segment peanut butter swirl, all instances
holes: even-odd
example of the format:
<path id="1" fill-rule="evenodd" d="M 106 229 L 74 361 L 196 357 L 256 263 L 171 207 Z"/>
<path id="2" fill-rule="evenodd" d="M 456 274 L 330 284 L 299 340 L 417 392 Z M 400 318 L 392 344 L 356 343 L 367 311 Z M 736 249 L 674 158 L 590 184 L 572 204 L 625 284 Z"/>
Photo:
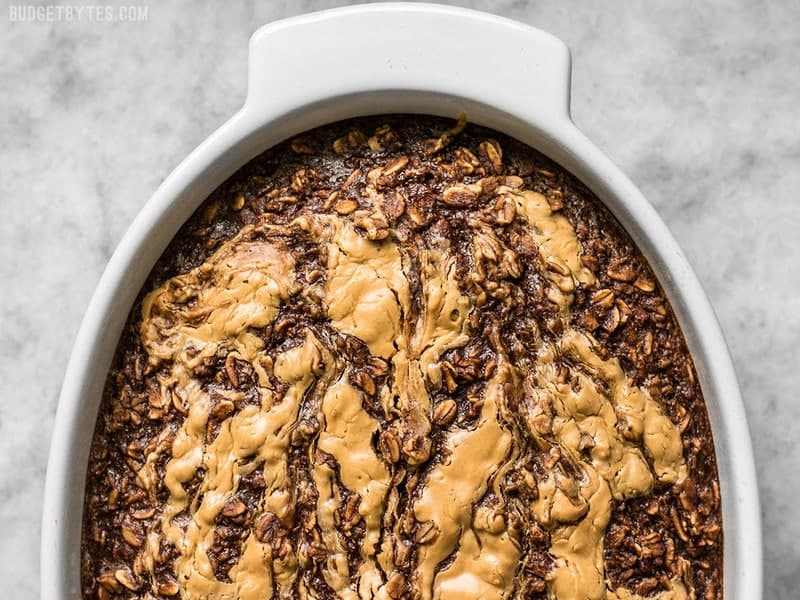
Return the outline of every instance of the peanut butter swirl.
<path id="1" fill-rule="evenodd" d="M 439 169 L 450 169 L 442 185 L 423 187 L 430 159 L 452 145 L 464 125 L 422 144 L 419 154 L 379 157 L 397 139 L 380 127 L 372 138 L 351 133 L 334 141 L 334 151 L 345 154 L 364 144 L 377 158 L 340 175 L 338 185 L 300 203 L 298 198 L 319 174 L 304 166 L 295 170 L 287 185 L 266 193 L 266 198 L 293 208 L 278 217 L 253 210 L 247 223 L 186 272 L 167 278 L 142 299 L 136 332 L 152 420 L 147 443 L 131 453 L 139 504 L 153 508 L 121 524 L 134 544 L 130 563 L 109 565 L 98 577 L 98 597 L 179 598 L 186 600 L 343 599 L 496 600 L 543 597 L 556 600 L 685 600 L 696 597 L 693 573 L 684 565 L 652 584 L 616 585 L 607 572 L 606 540 L 618 506 L 647 500 L 658 490 L 691 485 L 680 428 L 646 386 L 636 381 L 577 316 L 575 305 L 582 293 L 605 300 L 598 270 L 559 204 L 515 174 L 504 174 L 503 150 L 493 138 L 482 141 L 475 152 L 459 147 Z M 313 152 L 300 141 L 291 147 L 299 156 Z M 204 218 L 212 224 L 217 210 L 211 205 Z M 236 212 L 245 204 L 235 195 L 231 205 Z"/>

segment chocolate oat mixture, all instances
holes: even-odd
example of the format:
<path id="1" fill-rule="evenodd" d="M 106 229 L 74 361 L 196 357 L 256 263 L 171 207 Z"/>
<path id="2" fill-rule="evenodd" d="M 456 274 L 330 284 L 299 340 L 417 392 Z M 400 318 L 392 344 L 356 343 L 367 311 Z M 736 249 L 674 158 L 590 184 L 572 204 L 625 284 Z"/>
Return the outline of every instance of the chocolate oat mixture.
<path id="1" fill-rule="evenodd" d="M 83 523 L 82 580 L 84 599 L 408 599 L 709 600 L 722 598 L 720 497 L 712 437 L 697 377 L 676 320 L 652 272 L 623 229 L 580 182 L 537 152 L 503 135 L 462 122 L 409 115 L 337 122 L 281 144 L 250 162 L 215 191 L 189 220 L 156 265 L 133 308 L 108 377 L 90 456 Z"/>

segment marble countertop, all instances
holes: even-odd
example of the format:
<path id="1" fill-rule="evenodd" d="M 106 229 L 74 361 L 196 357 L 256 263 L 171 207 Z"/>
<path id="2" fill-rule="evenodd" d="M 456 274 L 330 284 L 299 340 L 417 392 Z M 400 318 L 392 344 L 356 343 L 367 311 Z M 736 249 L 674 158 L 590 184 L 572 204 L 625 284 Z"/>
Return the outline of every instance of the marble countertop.
<path id="1" fill-rule="evenodd" d="M 578 0 L 557 3 L 478 0 L 461 4 L 503 14 L 546 29 L 567 41 L 574 53 L 573 115 L 578 124 L 641 188 L 673 231 L 700 277 L 719 316 L 738 370 L 755 448 L 765 525 L 766 599 L 794 600 L 800 588 L 800 520 L 790 516 L 800 493 L 800 420 L 798 346 L 800 335 L 800 135 L 797 108 L 800 104 L 800 4 L 793 0 L 650 3 L 643 0 L 589 5 Z M 183 157 L 239 107 L 245 96 L 246 39 L 262 23 L 300 12 L 344 4 L 311 0 L 210 4 L 131 1 L 147 8 L 147 18 L 138 22 L 74 20 L 15 21 L 8 2 L 0 7 L 0 244 L 0 579 L 8 599 L 37 599 L 41 496 L 50 434 L 61 379 L 79 323 L 97 280 L 124 230 L 159 183 Z"/>

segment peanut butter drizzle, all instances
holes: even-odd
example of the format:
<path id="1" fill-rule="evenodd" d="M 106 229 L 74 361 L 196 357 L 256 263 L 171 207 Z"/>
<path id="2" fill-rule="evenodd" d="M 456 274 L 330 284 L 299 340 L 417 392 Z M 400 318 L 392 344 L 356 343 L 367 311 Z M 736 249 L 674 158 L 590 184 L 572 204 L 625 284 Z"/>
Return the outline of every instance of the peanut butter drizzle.
<path id="1" fill-rule="evenodd" d="M 173 360 L 168 374 L 161 376 L 162 389 L 174 390 L 188 410 L 187 418 L 176 434 L 165 470 L 164 483 L 170 494 L 161 516 L 163 536 L 177 548 L 176 573 L 183 597 L 213 600 L 236 599 L 253 600 L 272 597 L 273 586 L 290 585 L 297 571 L 293 555 L 272 563 L 270 546 L 258 542 L 252 534 L 244 542 L 240 560 L 230 571 L 231 583 L 217 581 L 207 553 L 213 541 L 216 518 L 237 489 L 241 477 L 262 465 L 268 486 L 264 505 L 286 485 L 286 455 L 289 427 L 296 418 L 300 399 L 312 380 L 320 355 L 311 336 L 300 349 L 292 349 L 276 360 L 276 376 L 294 384 L 280 401 L 273 397 L 260 360 L 263 341 L 248 332 L 249 327 L 264 327 L 275 318 L 280 302 L 286 298 L 293 280 L 291 255 L 283 249 L 261 241 L 244 241 L 249 229 L 219 249 L 210 260 L 185 275 L 177 276 L 149 294 L 143 302 L 142 340 L 153 364 L 169 359 Z M 250 361 L 261 382 L 261 406 L 247 406 L 221 424 L 216 438 L 208 445 L 205 440 L 211 404 L 209 396 L 190 374 L 200 360 L 214 355 L 223 346 L 240 359 Z M 198 494 L 191 498 L 184 488 L 202 466 L 205 470 Z M 175 518 L 188 509 L 190 520 L 185 526 Z M 139 479 L 151 485 L 152 476 L 145 472 Z M 158 457 L 148 456 L 145 469 Z M 281 505 L 286 506 L 285 491 Z"/>
<path id="2" fill-rule="evenodd" d="M 443 351 L 463 345 L 468 340 L 466 320 L 470 309 L 470 300 L 461 293 L 455 275 L 455 258 L 450 255 L 444 241 L 440 248 L 420 248 L 418 258 L 421 263 L 422 295 L 420 299 L 422 306 L 416 321 L 410 322 L 411 309 L 409 287 L 399 246 L 390 241 L 370 241 L 359 235 L 351 224 L 332 217 L 318 216 L 301 224 L 326 241 L 328 277 L 325 289 L 326 310 L 332 326 L 363 341 L 375 355 L 392 360 L 398 384 L 393 390 L 400 399 L 399 409 L 427 412 L 431 409 L 424 379 L 429 377 L 435 387 L 441 385 L 441 372 L 438 362 Z"/>
<path id="3" fill-rule="evenodd" d="M 396 351 L 394 344 L 402 336 L 403 312 L 409 305 L 408 283 L 402 270 L 401 257 L 398 246 L 388 241 L 374 242 L 366 239 L 358 234 L 352 225 L 330 218 L 317 217 L 318 232 L 329 235 L 327 268 L 329 274 L 325 288 L 325 302 L 332 327 L 361 339 L 369 348 L 371 353 L 384 358 L 390 358 Z"/>
<path id="4" fill-rule="evenodd" d="M 518 214 L 532 227 L 527 233 L 539 248 L 539 254 L 547 268 L 546 277 L 555 285 L 549 289 L 548 298 L 566 311 L 571 303 L 576 284 L 591 285 L 595 280 L 594 274 L 582 264 L 580 257 L 582 252 L 580 244 L 570 223 L 562 214 L 553 212 L 547 199 L 541 193 L 525 190 L 520 190 L 501 185 L 498 189 L 498 195 L 507 195 L 514 200 Z"/>
<path id="5" fill-rule="evenodd" d="M 687 475 L 678 430 L 645 391 L 630 384 L 616 359 L 603 360 L 593 351 L 591 340 L 584 334 L 571 330 L 565 333 L 556 347 L 544 345 L 540 350 L 534 375 L 539 394 L 537 405 L 531 413 L 532 429 L 543 443 L 557 449 L 575 468 L 577 475 L 571 475 L 557 467 L 538 482 L 538 498 L 531 507 L 538 522 L 551 530 L 551 553 L 557 560 L 549 581 L 550 594 L 559 600 L 602 600 L 608 596 L 603 566 L 603 538 L 611 517 L 612 501 L 649 494 L 655 480 L 645 457 L 634 441 L 641 440 L 654 465 L 653 470 L 659 481 L 671 483 L 681 481 Z M 558 384 L 556 358 L 567 355 L 590 374 L 577 373 L 578 391 L 574 391 L 574 382 Z M 552 407 L 553 413 L 550 428 L 544 435 L 536 422 L 542 415 L 542 407 Z M 590 460 L 584 459 L 581 450 L 586 435 L 591 441 Z M 633 441 L 625 440 L 616 424 L 624 417 L 626 430 Z M 594 383 L 594 377 L 604 381 L 607 393 Z"/>
<path id="6" fill-rule="evenodd" d="M 289 249 L 253 237 L 254 229 L 246 228 L 197 269 L 174 278 L 145 297 L 141 335 L 152 368 L 170 360 L 168 372 L 159 375 L 162 396 L 186 407 L 187 415 L 169 448 L 170 431 L 166 429 L 138 475 L 145 488 L 154 493 L 154 466 L 161 452 L 171 450 L 163 482 L 170 494 L 161 518 L 161 533 L 179 550 L 175 565 L 181 598 L 211 600 L 271 598 L 275 590 L 281 598 L 315 596 L 298 577 L 298 560 L 293 549 L 280 560 L 251 533 L 244 542 L 238 562 L 229 572 L 230 584 L 216 579 L 207 553 L 213 543 L 215 520 L 237 489 L 241 478 L 259 467 L 268 485 L 259 510 L 272 512 L 290 527 L 293 490 L 287 470 L 288 443 L 303 398 L 315 379 L 325 386 L 319 413 L 322 426 L 315 447 L 322 455 L 314 460 L 312 476 L 318 492 L 316 519 L 329 555 L 321 571 L 326 582 L 343 600 L 387 599 L 386 580 L 394 567 L 389 538 L 378 548 L 392 472 L 371 445 L 380 423 L 362 408 L 362 392 L 348 384 L 348 371 L 340 369 L 310 330 L 302 344 L 274 357 L 274 375 L 289 388 L 281 398 L 270 386 L 263 341 L 249 331 L 272 323 L 294 287 L 294 261 Z M 592 338 L 568 326 L 574 288 L 594 283 L 594 274 L 581 263 L 581 247 L 569 222 L 535 192 L 500 185 L 496 193 L 511 198 L 539 251 L 550 287 L 547 297 L 559 307 L 568 324 L 557 342 L 541 342 L 525 382 L 533 391 L 527 411 L 529 431 L 542 446 L 556 450 L 575 467 L 569 475 L 557 466 L 537 483 L 539 497 L 530 508 L 536 519 L 550 531 L 555 567 L 548 579 L 548 596 L 558 600 L 641 600 L 626 589 L 610 590 L 604 574 L 603 541 L 614 501 L 650 493 L 655 481 L 675 484 L 687 476 L 679 431 L 650 396 L 627 379 L 616 359 L 601 359 Z M 374 242 L 363 237 L 347 219 L 326 215 L 302 216 L 289 226 L 313 234 L 327 263 L 322 302 L 332 328 L 362 340 L 372 354 L 392 363 L 391 388 L 379 391 L 385 416 L 426 439 L 431 430 L 429 391 L 442 387 L 441 354 L 468 342 L 468 317 L 475 303 L 460 290 L 454 257 L 446 242 L 416 248 L 421 292 L 418 305 L 412 308 L 407 271 L 411 268 L 401 246 L 390 239 Z M 519 457 L 506 424 L 505 387 L 522 377 L 500 352 L 497 370 L 486 386 L 478 423 L 471 430 L 453 424 L 446 433 L 442 462 L 429 468 L 412 511 L 419 523 L 433 522 L 437 535 L 419 547 L 414 581 L 423 600 L 504 599 L 510 595 L 521 552 L 495 502 L 503 502 L 497 483 Z M 248 406 L 222 422 L 214 441 L 205 440 L 212 398 L 191 375 L 194 368 L 222 350 L 250 364 L 257 376 L 262 403 Z M 334 515 L 342 506 L 342 487 L 359 496 L 358 512 L 365 522 L 358 573 L 352 573 Z M 559 384 L 556 371 L 566 355 L 578 385 Z M 480 230 L 481 248 L 509 252 L 491 231 Z M 659 600 L 684 600 L 688 597 L 683 583 L 677 580 Z M 159 543 L 147 539 L 145 564 L 151 573 Z M 199 492 L 191 498 L 183 486 L 205 469 Z M 580 446 L 588 437 L 594 443 L 587 459 Z M 482 502 L 494 483 L 494 503 Z M 339 466 L 334 470 L 325 455 Z"/>
<path id="7" fill-rule="evenodd" d="M 510 539 L 502 524 L 497 526 L 492 518 L 477 511 L 473 521 L 473 507 L 486 493 L 492 475 L 511 448 L 512 436 L 498 421 L 498 406 L 509 366 L 503 365 L 488 386 L 478 425 L 472 431 L 454 427 L 448 437 L 445 451 L 447 458 L 429 472 L 420 497 L 414 505 L 414 513 L 420 522 L 432 521 L 438 531 L 433 543 L 419 547 L 417 581 L 423 599 L 500 599 L 508 595 L 520 552 Z M 458 548 L 454 563 L 436 575 L 436 567 Z"/>
<path id="8" fill-rule="evenodd" d="M 287 298 L 293 279 L 294 258 L 286 248 L 249 238 L 253 227 L 245 227 L 238 236 L 225 244 L 207 261 L 188 273 L 174 277 L 145 297 L 142 304 L 141 336 L 151 364 L 156 365 L 165 360 L 172 360 L 190 370 L 202 363 L 203 359 L 213 356 L 222 345 L 239 354 L 242 359 L 253 362 L 263 343 L 258 337 L 249 332 L 250 328 L 263 328 L 275 318 L 280 303 Z M 267 385 L 262 366 L 258 363 L 255 367 L 262 386 Z"/>
<path id="9" fill-rule="evenodd" d="M 392 361 L 395 375 L 390 397 L 397 398 L 397 405 L 386 409 L 399 412 L 419 435 L 427 435 L 430 430 L 429 416 L 430 402 L 425 382 L 427 378 L 435 389 L 441 385 L 439 358 L 447 349 L 463 345 L 468 339 L 466 328 L 470 301 L 460 291 L 455 275 L 455 261 L 444 244 L 435 249 L 419 248 L 419 258 L 423 285 L 419 317 L 412 323 L 408 281 L 403 269 L 403 258 L 397 245 L 388 241 L 377 242 L 366 240 L 348 223 L 318 216 L 314 221 L 301 224 L 326 242 L 328 277 L 325 289 L 325 301 L 327 312 L 333 326 L 362 340 L 372 353 Z M 352 491 L 362 490 L 360 512 L 365 518 L 367 530 L 362 548 L 363 561 L 358 573 L 360 598 L 386 597 L 384 576 L 380 572 L 389 572 L 393 566 L 389 553 L 385 551 L 377 559 L 379 568 L 375 557 L 390 475 L 371 449 L 370 438 L 379 425 L 360 408 L 360 399 L 349 386 L 339 391 L 337 400 L 354 410 L 358 406 L 361 413 L 353 414 L 346 436 L 339 436 L 338 453 L 330 452 L 339 463 L 343 485 Z M 353 597 L 341 544 L 334 533 L 333 516 L 341 501 L 331 487 L 330 468 L 323 464 L 314 469 L 320 492 L 320 519 L 326 544 L 333 553 L 326 572 L 326 582 L 345 599 Z M 357 470 L 346 480 L 343 460 L 353 460 L 354 455 L 369 458 L 373 476 L 380 475 L 377 488 L 366 487 Z M 331 523 L 331 533 L 325 533 L 325 523 Z M 359 450 L 353 447 L 356 442 L 364 446 Z M 319 448 L 326 451 L 321 436 Z M 331 415 L 325 414 L 327 423 Z"/>
<path id="10" fill-rule="evenodd" d="M 290 553 L 285 559 L 272 561 L 270 546 L 259 542 L 252 533 L 245 541 L 240 561 L 230 571 L 231 584 L 220 582 L 215 578 L 207 552 L 213 542 L 215 520 L 228 500 L 235 494 L 241 477 L 261 465 L 267 485 L 263 507 L 284 518 L 290 504 L 287 491 L 286 454 L 291 426 L 296 419 L 300 400 L 313 379 L 313 372 L 319 368 L 319 353 L 316 340 L 309 335 L 303 345 L 278 356 L 275 369 L 276 376 L 292 384 L 282 400 L 272 405 L 273 395 L 265 393 L 260 407 L 248 406 L 221 424 L 219 433 L 212 443 L 204 447 L 205 431 L 209 408 L 206 395 L 202 401 L 191 402 L 189 415 L 173 446 L 173 458 L 167 463 L 165 481 L 171 495 L 162 515 L 162 528 L 166 538 L 177 547 L 181 555 L 175 563 L 178 580 L 184 587 L 185 597 L 213 600 L 233 599 L 252 600 L 272 597 L 273 587 L 288 588 L 296 577 L 296 558 Z M 193 477 L 201 465 L 207 469 L 200 488 L 202 502 L 189 498 L 182 485 Z M 175 522 L 175 517 L 189 507 L 192 519 L 184 529 Z"/>
<path id="11" fill-rule="evenodd" d="M 378 422 L 362 408 L 362 392 L 347 384 L 345 375 L 328 389 L 322 403 L 322 412 L 325 424 L 318 441 L 318 448 L 332 456 L 339 465 L 339 478 L 347 489 L 358 494 L 360 499 L 358 511 L 365 521 L 366 531 L 362 544 L 361 555 L 364 560 L 359 571 L 359 595 L 347 587 L 350 583 L 346 557 L 338 540 L 330 544 L 336 549 L 329 559 L 329 571 L 334 570 L 339 577 L 327 578 L 329 585 L 344 598 L 369 598 L 376 593 L 382 582 L 375 560 L 376 547 L 379 540 L 386 495 L 391 477 L 387 467 L 372 448 L 371 437 L 378 429 Z M 323 529 L 323 534 L 336 531 L 332 511 L 339 507 L 340 501 L 333 492 L 332 470 L 323 463 L 315 466 L 315 478 L 319 483 L 320 495 L 318 503 L 320 516 L 332 527 Z"/>
<path id="12" fill-rule="evenodd" d="M 655 477 L 662 483 L 678 483 L 687 476 L 679 430 L 645 391 L 629 382 L 616 358 L 602 360 L 593 347 L 597 345 L 588 335 L 567 327 L 557 344 L 543 343 L 538 350 L 533 376 L 534 404 L 530 411 L 531 431 L 544 447 L 556 449 L 576 467 L 577 475 L 570 475 L 557 467 L 538 482 L 538 497 L 531 508 L 537 520 L 551 531 L 551 553 L 557 560 L 548 580 L 548 595 L 557 600 L 597 600 L 635 597 L 625 590 L 613 592 L 606 587 L 603 559 L 603 539 L 610 520 L 613 501 L 651 493 Z M 500 188 L 499 192 L 514 196 L 518 214 L 529 223 L 552 285 L 548 298 L 560 307 L 562 314 L 568 315 L 576 284 L 592 284 L 595 276 L 581 263 L 579 242 L 570 224 L 562 215 L 553 213 L 545 197 L 538 193 Z M 557 384 L 558 358 L 568 356 L 576 365 L 572 372 L 579 384 L 576 392 L 572 383 Z M 580 454 L 585 435 L 593 444 L 588 461 Z M 672 590 L 664 598 L 680 598 L 682 584 L 673 584 Z M 653 463 L 652 471 L 638 444 L 640 440 Z M 631 441 L 623 437 L 617 426 L 621 421 Z M 604 381 L 608 394 L 595 384 L 595 379 Z"/>
<path id="13" fill-rule="evenodd" d="M 334 516 L 342 502 L 334 470 L 324 461 L 315 463 L 313 475 L 318 492 L 317 517 L 324 543 L 329 553 L 323 573 L 325 581 L 344 600 L 373 597 L 383 580 L 376 562 L 377 546 L 390 476 L 388 469 L 372 448 L 371 437 L 380 424 L 362 408 L 360 392 L 346 383 L 346 374 L 342 374 L 339 380 L 328 388 L 322 402 L 321 414 L 324 425 L 317 443 L 318 449 L 332 456 L 339 465 L 339 477 L 343 486 L 360 497 L 359 514 L 365 519 L 366 531 L 361 547 L 362 564 L 357 575 L 350 572 L 344 545 L 338 534 Z M 397 246 L 388 242 L 373 242 L 358 235 L 352 225 L 336 218 L 316 216 L 298 219 L 298 227 L 313 233 L 327 254 L 327 275 L 324 292 L 325 309 L 333 327 L 362 340 L 374 354 L 388 359 L 395 351 L 395 341 L 400 335 L 403 306 L 408 306 L 408 286 L 401 267 L 401 258 Z M 359 582 L 359 594 L 354 589 L 354 580 Z"/>
<path id="14" fill-rule="evenodd" d="M 318 492 L 316 520 L 320 527 L 322 539 L 328 553 L 325 565 L 322 571 L 326 583 L 344 600 L 350 600 L 358 598 L 351 586 L 351 576 L 345 546 L 339 535 L 336 524 L 335 517 L 336 510 L 341 506 L 341 495 L 337 486 L 335 469 L 323 462 L 315 465 L 313 474 L 314 482 Z"/>

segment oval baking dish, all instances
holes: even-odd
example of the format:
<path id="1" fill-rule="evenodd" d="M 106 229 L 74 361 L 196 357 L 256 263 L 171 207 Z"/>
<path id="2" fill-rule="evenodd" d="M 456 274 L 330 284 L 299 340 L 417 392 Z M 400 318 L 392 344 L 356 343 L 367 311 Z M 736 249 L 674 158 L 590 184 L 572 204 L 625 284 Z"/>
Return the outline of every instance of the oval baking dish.
<path id="1" fill-rule="evenodd" d="M 422 4 L 383 4 L 358 6 L 307 15 L 267 25 L 251 36 L 248 93 L 244 107 L 184 160 L 153 195 L 125 235 L 109 263 L 87 310 L 67 369 L 59 401 L 47 471 L 42 530 L 41 585 L 44 600 L 79 598 L 81 521 L 88 455 L 105 379 L 128 312 L 154 264 L 185 221 L 216 187 L 256 155 L 284 140 L 318 126 L 353 117 L 394 113 L 451 117 L 466 112 L 471 122 L 500 131 L 538 150 L 576 176 L 599 197 L 632 238 L 656 274 L 674 310 L 695 363 L 713 431 L 721 488 L 724 529 L 724 599 L 729 600 L 759 600 L 762 574 L 760 518 L 752 450 L 735 374 L 715 316 L 692 270 L 662 221 L 636 188 L 572 123 L 569 112 L 571 62 L 568 48 L 555 37 L 516 22 L 469 10 Z M 470 52 L 465 56 L 463 40 L 470 40 Z"/>

